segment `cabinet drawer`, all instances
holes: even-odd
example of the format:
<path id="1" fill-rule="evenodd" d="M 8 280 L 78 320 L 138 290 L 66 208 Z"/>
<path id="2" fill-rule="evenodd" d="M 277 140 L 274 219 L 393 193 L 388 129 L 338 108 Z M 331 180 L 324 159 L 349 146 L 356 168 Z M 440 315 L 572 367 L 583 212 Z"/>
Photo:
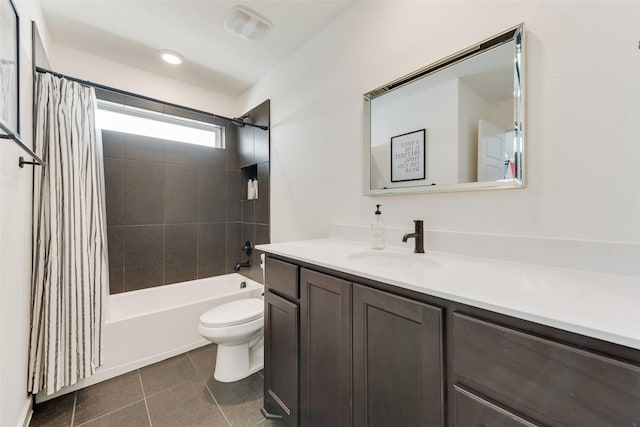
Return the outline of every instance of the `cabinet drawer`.
<path id="1" fill-rule="evenodd" d="M 513 414 L 502 408 L 458 387 L 454 387 L 455 423 L 455 427 L 499 426 L 502 427 L 537 427 L 536 425 L 521 418 Z"/>
<path id="2" fill-rule="evenodd" d="M 290 298 L 299 299 L 299 292 L 298 271 L 299 267 L 293 264 L 267 257 L 265 271 L 265 284 L 268 289 L 273 290 L 282 295 L 290 297 Z"/>
<path id="3" fill-rule="evenodd" d="M 517 410 L 551 426 L 625 426 L 640 425 L 640 368 L 609 358 L 460 314 L 453 313 L 453 370 L 457 382 L 468 385 Z"/>

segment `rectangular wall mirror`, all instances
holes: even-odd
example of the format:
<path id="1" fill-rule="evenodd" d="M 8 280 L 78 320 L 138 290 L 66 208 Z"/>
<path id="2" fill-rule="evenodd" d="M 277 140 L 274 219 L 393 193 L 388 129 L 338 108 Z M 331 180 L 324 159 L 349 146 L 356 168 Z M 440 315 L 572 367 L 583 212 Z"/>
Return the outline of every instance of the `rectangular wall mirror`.
<path id="1" fill-rule="evenodd" d="M 524 28 L 522 24 L 376 89 L 364 94 L 364 193 L 368 195 L 447 191 L 464 191 L 482 189 L 518 188 L 525 186 L 524 115 Z"/>

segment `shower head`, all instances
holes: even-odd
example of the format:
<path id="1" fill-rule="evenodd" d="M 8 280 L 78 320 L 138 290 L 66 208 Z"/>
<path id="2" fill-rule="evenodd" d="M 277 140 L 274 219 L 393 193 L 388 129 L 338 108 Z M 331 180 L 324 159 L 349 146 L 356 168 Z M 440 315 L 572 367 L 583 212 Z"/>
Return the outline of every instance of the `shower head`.
<path id="1" fill-rule="evenodd" d="M 250 114 L 246 114 L 242 116 L 241 117 L 232 119 L 232 123 L 238 127 L 244 127 L 245 125 L 245 120 L 247 120 L 250 118 Z"/>
<path id="2" fill-rule="evenodd" d="M 269 130 L 269 127 L 264 125 L 260 125 L 247 122 L 245 122 L 245 120 L 249 120 L 251 117 L 249 113 L 246 114 L 238 118 L 229 119 L 236 127 L 241 128 L 245 127 L 245 125 L 249 125 L 251 127 L 258 128 L 264 130 Z"/>

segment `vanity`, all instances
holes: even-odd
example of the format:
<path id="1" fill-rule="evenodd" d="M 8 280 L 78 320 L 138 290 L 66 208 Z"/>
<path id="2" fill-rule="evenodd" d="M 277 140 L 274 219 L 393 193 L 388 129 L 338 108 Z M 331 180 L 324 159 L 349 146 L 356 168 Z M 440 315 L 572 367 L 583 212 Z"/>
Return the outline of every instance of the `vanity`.
<path id="1" fill-rule="evenodd" d="M 626 320 L 635 324 L 635 328 L 617 324 L 626 316 L 611 320 L 601 317 L 624 307 L 602 307 L 601 312 L 590 312 L 597 304 L 598 295 L 576 295 L 576 286 L 582 286 L 584 292 L 630 289 L 627 299 L 639 296 L 637 278 L 441 254 L 416 254 L 398 249 L 373 251 L 364 244 L 330 239 L 261 245 L 266 253 L 264 409 L 267 414 L 281 416 L 288 426 L 590 426 L 640 426 L 640 332 L 627 332 L 637 328 L 639 315 L 628 313 Z"/>
<path id="2" fill-rule="evenodd" d="M 637 277 L 438 253 L 415 254 L 403 248 L 372 251 L 367 244 L 333 238 L 258 246 L 266 253 L 264 415 L 282 418 L 287 426 L 474 427 L 640 427 L 640 281 Z M 364 94 L 363 103 L 363 195 L 370 196 L 463 191 L 525 189 L 525 32 L 522 24 Z"/>

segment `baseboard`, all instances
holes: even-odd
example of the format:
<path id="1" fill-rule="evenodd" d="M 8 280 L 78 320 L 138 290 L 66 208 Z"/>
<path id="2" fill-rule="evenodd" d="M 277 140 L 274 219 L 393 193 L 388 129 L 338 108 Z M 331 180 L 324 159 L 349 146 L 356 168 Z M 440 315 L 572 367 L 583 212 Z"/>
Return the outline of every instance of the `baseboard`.
<path id="1" fill-rule="evenodd" d="M 211 343 L 208 340 L 202 339 L 193 343 L 142 359 L 105 369 L 97 368 L 95 374 L 72 385 L 64 388 L 50 395 L 46 395 L 42 392 L 36 395 L 36 403 L 40 403 L 107 380 L 167 359 L 187 352 Z"/>
<path id="2" fill-rule="evenodd" d="M 22 414 L 20 418 L 18 418 L 23 420 L 22 425 L 22 427 L 29 427 L 33 413 L 32 404 L 32 399 L 28 397 L 25 402 L 22 409 L 21 414 Z"/>

